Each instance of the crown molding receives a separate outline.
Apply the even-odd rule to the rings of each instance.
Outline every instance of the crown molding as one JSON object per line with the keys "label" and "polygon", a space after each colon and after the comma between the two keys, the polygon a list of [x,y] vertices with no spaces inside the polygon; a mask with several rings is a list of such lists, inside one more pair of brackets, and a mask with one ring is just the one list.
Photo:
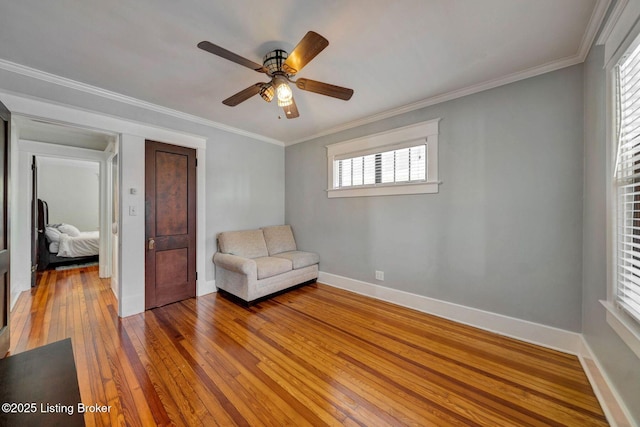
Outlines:
{"label": "crown molding", "polygon": [[596,41],[596,45],[604,45],[611,34],[614,28],[621,16],[623,12],[629,1],[630,0],[618,0],[604,26],[597,40]]}
{"label": "crown molding", "polygon": [[[587,28],[584,33],[579,47],[578,54],[582,59],[582,63],[585,60],[601,27],[607,12],[611,3],[611,0],[598,0],[591,15]],[[620,0],[624,2],[629,0]]]}
{"label": "crown molding", "polygon": [[[581,40],[577,53],[572,56],[568,57],[501,77],[435,96],[413,103],[358,119],[291,142],[285,142],[189,114],[83,83],[1,59],[0,60],[0,69],[69,88],[137,107],[153,111],[194,123],[203,125],[280,146],[288,146],[304,142],[413,111],[484,91],[574,65],[584,62],[587,55],[609,7],[611,0],[597,0],[586,29]],[[619,0],[596,43],[600,44],[604,37],[610,33],[628,0]]]}
{"label": "crown molding", "polygon": [[288,146],[300,143],[378,121],[420,109],[477,93],[522,80],[581,63],[585,60],[583,57],[577,54],[574,56],[511,74],[506,76],[473,85],[457,90],[438,95],[413,103],[393,109],[385,111],[337,126],[304,138],[285,144]]}
{"label": "crown molding", "polygon": [[284,142],[258,134],[246,131],[217,122],[200,117],[161,106],[94,86],[66,78],[9,61],[0,58],[0,69],[27,77],[32,78],[79,91],[136,107],[141,108],[159,113],[194,123],[214,128],[280,146],[285,146]]}
{"label": "crown molding", "polygon": [[[318,138],[381,120],[466,96],[550,72],[584,62],[609,7],[611,0],[598,0],[591,15],[587,28],[584,33],[577,54],[511,74],[506,76],[472,85],[461,89],[430,97],[420,101],[393,109],[384,111],[367,117],[346,123],[306,137],[285,144],[288,146]],[[625,3],[629,0],[620,0]]]}

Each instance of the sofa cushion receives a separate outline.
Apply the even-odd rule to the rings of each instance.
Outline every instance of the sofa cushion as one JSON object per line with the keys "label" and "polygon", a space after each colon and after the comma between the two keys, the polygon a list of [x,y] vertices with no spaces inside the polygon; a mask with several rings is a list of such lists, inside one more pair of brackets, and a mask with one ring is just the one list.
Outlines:
{"label": "sofa cushion", "polygon": [[291,260],[293,269],[298,269],[302,268],[319,263],[319,255],[315,253],[299,251],[288,251],[290,252],[285,252],[274,255],[274,257]]}
{"label": "sofa cushion", "polygon": [[296,244],[290,225],[283,225],[281,226],[274,226],[262,228],[268,252],[270,256],[284,252],[293,251],[297,250]]}
{"label": "sofa cushion", "polygon": [[282,258],[268,257],[260,257],[254,259],[257,267],[257,280],[263,279],[287,272],[292,270],[292,261],[287,259]]}
{"label": "sofa cushion", "polygon": [[235,255],[247,258],[255,258],[268,256],[267,248],[262,230],[248,230],[244,231],[235,231],[218,233],[218,241],[219,251],[223,253]]}

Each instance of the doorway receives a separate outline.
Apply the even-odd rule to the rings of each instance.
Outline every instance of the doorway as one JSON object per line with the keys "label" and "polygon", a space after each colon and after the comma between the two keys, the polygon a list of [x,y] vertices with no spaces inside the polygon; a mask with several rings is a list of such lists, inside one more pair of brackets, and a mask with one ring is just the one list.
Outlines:
{"label": "doorway", "polygon": [[[90,229],[84,231],[97,231],[102,238],[98,239],[100,267],[100,277],[109,277],[111,273],[111,202],[110,181],[111,169],[107,167],[116,147],[118,135],[65,124],[48,122],[15,115],[13,119],[18,135],[14,142],[14,152],[12,159],[16,165],[12,175],[13,183],[16,187],[30,189],[39,179],[33,175],[32,167],[34,157],[48,165],[55,164],[59,174],[66,173],[74,165],[91,164],[92,171],[88,171],[88,179],[97,182],[98,204],[98,222],[93,221],[90,225],[83,224],[81,219],[60,220],[65,223],[80,222],[76,228]],[[34,240],[26,236],[32,236],[34,213],[37,197],[34,201],[32,191],[14,192],[12,199],[15,215],[12,215],[12,235],[11,239],[14,251],[11,260],[14,286],[12,298],[14,302],[21,291],[27,290],[31,287],[33,266],[31,256]],[[50,224],[60,218],[59,214],[68,208],[59,200],[53,207],[49,201]],[[71,194],[64,188],[53,188],[63,196]]]}
{"label": "doorway", "polygon": [[[61,157],[33,156],[32,171],[32,210],[34,214],[32,225],[33,246],[32,251],[32,271],[36,271],[40,274],[46,270],[71,268],[75,266],[99,264],[100,240],[110,236],[100,236],[100,162]],[[32,277],[32,287],[36,284]]]}
{"label": "doorway", "polygon": [[[117,224],[104,224],[101,219],[101,228],[106,226],[107,231],[117,234],[117,246],[112,249],[116,255],[117,267],[111,274],[112,287],[118,298],[118,315],[124,317],[143,312],[145,305],[145,245],[144,206],[144,165],[145,139],[167,142],[196,149],[198,159],[207,160],[207,137],[196,134],[119,118],[101,113],[10,94],[2,94],[0,98],[12,111],[14,117],[63,125],[81,129],[92,129],[110,135],[114,141],[114,152],[105,154],[104,165],[109,166],[114,153],[118,154],[118,178],[120,190],[118,196],[120,217]],[[204,167],[197,167],[197,227],[201,232],[196,236],[197,254],[196,263],[197,267],[196,294],[201,295],[216,291],[215,282],[211,276],[213,271],[212,262],[204,255],[209,251],[210,237],[206,235],[206,176]],[[20,215],[13,208],[11,235],[12,254],[11,258],[12,278],[16,271],[22,276],[19,283],[27,285],[22,288],[12,289],[12,305],[21,292],[30,289],[30,260],[29,247],[30,216],[28,210]],[[28,160],[21,164],[19,158],[17,138],[12,138],[12,165],[20,163],[19,167],[12,168],[12,182],[29,182],[28,178],[18,179],[22,169],[26,172],[30,172]],[[26,191],[26,201],[14,193],[12,199],[13,207],[19,203],[29,208],[30,191]],[[140,214],[136,216],[129,215],[129,206],[136,206]],[[17,246],[21,251],[16,255],[14,250]]]}

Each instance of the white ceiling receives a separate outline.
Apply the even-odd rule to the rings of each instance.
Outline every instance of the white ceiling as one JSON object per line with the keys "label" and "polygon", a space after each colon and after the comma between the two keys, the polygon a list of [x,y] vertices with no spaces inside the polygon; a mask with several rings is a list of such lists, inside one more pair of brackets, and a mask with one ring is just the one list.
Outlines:
{"label": "white ceiling", "polygon": [[[116,1],[92,0],[0,0],[0,67],[16,69],[15,64],[48,73],[210,121],[216,126],[235,129],[287,144],[502,84],[583,61],[610,0],[275,0],[193,1],[157,0]],[[220,101],[256,82],[266,81],[265,76],[196,48],[196,44],[205,39],[260,64],[265,53],[277,47],[290,51],[309,29],[324,35],[331,44],[297,75],[351,88],[356,92],[348,102],[294,89],[300,118],[288,120],[274,102],[268,105],[258,95],[235,107],[224,106]]]}

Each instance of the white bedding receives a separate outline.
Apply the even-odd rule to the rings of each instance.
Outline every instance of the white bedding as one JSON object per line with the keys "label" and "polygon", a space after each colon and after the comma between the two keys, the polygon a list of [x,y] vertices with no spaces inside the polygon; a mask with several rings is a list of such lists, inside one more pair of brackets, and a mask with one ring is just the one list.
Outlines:
{"label": "white bedding", "polygon": [[49,252],[54,253],[52,254],[57,254],[59,250],[59,238],[58,236],[58,241],[54,241],[50,242],[49,247]]}
{"label": "white bedding", "polygon": [[60,234],[59,249],[57,255],[61,257],[78,257],[98,255],[99,251],[99,231],[92,231],[90,232],[80,232],[80,235],[76,237],[72,237],[66,234]]}

